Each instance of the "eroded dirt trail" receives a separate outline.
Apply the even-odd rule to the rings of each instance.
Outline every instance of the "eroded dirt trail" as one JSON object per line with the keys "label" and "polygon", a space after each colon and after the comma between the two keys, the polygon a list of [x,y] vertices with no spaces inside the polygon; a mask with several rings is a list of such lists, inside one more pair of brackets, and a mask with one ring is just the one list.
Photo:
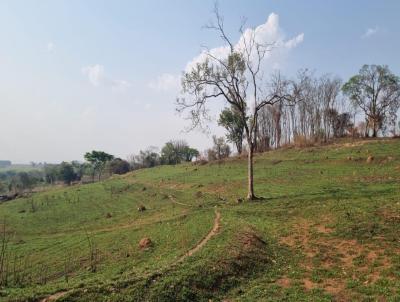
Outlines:
{"label": "eroded dirt trail", "polygon": [[209,233],[199,242],[192,248],[188,251],[180,258],[178,259],[176,263],[179,263],[185,260],[186,258],[191,256],[202,248],[211,238],[217,234],[220,228],[220,224],[221,216],[220,212],[217,210],[215,210],[215,217],[213,225],[213,227]]}
{"label": "eroded dirt trail", "polygon": [[58,292],[45,298],[39,301],[42,302],[46,302],[55,301],[59,299],[69,293],[71,291],[60,291],[62,292]]}
{"label": "eroded dirt trail", "polygon": [[193,205],[182,203],[177,201],[175,197],[171,195],[168,195],[168,197],[172,203],[177,204],[183,206],[193,207]]}
{"label": "eroded dirt trail", "polygon": [[[215,216],[213,226],[209,233],[199,242],[175,262],[175,264],[179,263],[185,260],[186,258],[191,256],[198,251],[214,236],[215,236],[220,228],[220,224],[221,216],[220,212],[217,210],[215,210]],[[192,207],[192,205],[179,202],[171,195],[168,195],[169,199],[174,203],[179,205]]]}

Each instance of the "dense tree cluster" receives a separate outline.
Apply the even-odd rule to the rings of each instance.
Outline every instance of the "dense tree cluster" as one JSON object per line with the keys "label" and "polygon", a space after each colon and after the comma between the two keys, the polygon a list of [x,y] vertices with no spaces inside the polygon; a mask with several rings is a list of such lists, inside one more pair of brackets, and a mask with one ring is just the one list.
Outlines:
{"label": "dense tree cluster", "polygon": [[130,155],[129,160],[132,170],[144,168],[149,168],[160,165],[173,165],[178,164],[184,162],[190,162],[195,159],[199,157],[200,154],[198,150],[193,148],[189,146],[187,142],[183,140],[171,140],[162,147],[161,152],[155,147],[150,147],[145,150],[141,150],[138,155]]}
{"label": "dense tree cluster", "polygon": [[162,164],[178,164],[182,162],[191,162],[195,158],[199,156],[198,150],[192,148],[188,145],[186,141],[180,140],[173,140],[166,143],[162,149],[160,159]]}

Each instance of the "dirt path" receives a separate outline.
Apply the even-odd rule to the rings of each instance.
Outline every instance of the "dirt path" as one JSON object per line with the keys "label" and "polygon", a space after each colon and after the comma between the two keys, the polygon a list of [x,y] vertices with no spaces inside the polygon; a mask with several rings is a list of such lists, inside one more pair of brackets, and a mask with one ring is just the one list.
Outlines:
{"label": "dirt path", "polygon": [[220,228],[220,224],[221,216],[220,212],[217,210],[215,210],[215,217],[213,225],[213,227],[207,235],[199,242],[175,262],[179,263],[185,260],[186,258],[191,256],[202,248],[211,238],[217,234]]}
{"label": "dirt path", "polygon": [[[221,215],[219,211],[215,209],[215,217],[212,229],[210,231],[206,236],[193,247],[189,250],[173,264],[177,264],[185,260],[186,258],[191,256],[198,251],[214,236],[215,236],[220,228],[220,225]],[[171,195],[168,195],[169,199],[174,203],[179,205],[192,207],[193,205],[183,203],[179,202]]]}
{"label": "dirt path", "polygon": [[71,291],[60,291],[62,292],[58,292],[45,298],[39,301],[42,302],[46,302],[55,301],[62,297],[70,292]]}
{"label": "dirt path", "polygon": [[171,201],[172,203],[184,206],[193,207],[193,205],[182,203],[177,201],[176,198],[171,195],[168,195],[168,197]]}

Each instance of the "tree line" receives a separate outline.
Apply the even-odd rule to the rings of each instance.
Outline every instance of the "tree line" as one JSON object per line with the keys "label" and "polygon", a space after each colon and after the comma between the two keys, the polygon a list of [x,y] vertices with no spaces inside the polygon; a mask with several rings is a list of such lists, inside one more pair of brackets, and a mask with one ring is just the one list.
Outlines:
{"label": "tree line", "polygon": [[[308,70],[299,71],[296,79],[288,80],[279,73],[274,74],[271,78],[269,84],[276,94],[285,94],[290,81],[294,81],[298,88],[299,101],[289,105],[282,100],[264,107],[259,111],[254,131],[255,135],[254,146],[255,151],[264,151],[270,148],[278,148],[282,145],[295,143],[299,144],[319,142],[327,142],[332,139],[348,136],[359,137],[395,136],[400,125],[397,121],[397,112],[399,107],[400,83],[399,78],[392,73],[387,66],[371,65],[364,65],[358,75],[353,76],[345,84],[338,76],[326,75],[318,77]],[[228,141],[234,144],[239,154],[242,153],[245,136],[245,126],[239,110],[233,105],[224,109],[220,114],[218,124],[226,129],[227,133],[226,137]]]}
{"label": "tree line", "polygon": [[183,140],[171,140],[164,145],[160,152],[154,147],[141,151],[136,155],[132,155],[126,160],[114,156],[103,151],[94,150],[84,154],[85,162],[74,161],[57,164],[48,164],[32,165],[35,169],[25,172],[19,172],[11,170],[0,172],[0,194],[7,193],[16,196],[25,192],[30,192],[36,187],[46,185],[62,184],[70,185],[76,182],[90,182],[99,181],[114,174],[124,174],[130,171],[143,168],[148,168],[160,165],[172,165],[184,162],[189,162],[199,157],[199,151],[189,146],[187,142]]}

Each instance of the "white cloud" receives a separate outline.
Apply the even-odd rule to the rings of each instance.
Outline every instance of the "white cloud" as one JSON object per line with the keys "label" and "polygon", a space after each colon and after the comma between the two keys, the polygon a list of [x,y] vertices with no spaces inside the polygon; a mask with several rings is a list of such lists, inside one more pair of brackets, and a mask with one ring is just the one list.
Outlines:
{"label": "white cloud", "polygon": [[[245,42],[254,34],[255,41],[261,44],[267,44],[272,46],[270,51],[266,53],[265,60],[265,64],[264,68],[277,69],[281,66],[285,54],[296,47],[304,41],[304,33],[301,33],[294,37],[286,40],[285,34],[279,25],[279,16],[272,12],[267,19],[267,21],[253,29],[249,28],[244,31],[242,35],[234,46],[237,49],[243,49],[245,46]],[[179,92],[181,80],[181,76],[168,73],[164,73],[148,84],[149,88],[159,91],[169,91],[177,93]],[[229,55],[230,49],[228,45],[225,45],[202,51],[202,52],[187,63],[184,69],[187,72],[196,66],[197,63],[201,63],[208,57],[208,53],[219,59],[224,59]]]}
{"label": "white cloud", "polygon": [[112,90],[118,92],[122,92],[129,88],[131,85],[128,81],[124,80],[113,80],[112,83]]}
{"label": "white cloud", "polygon": [[301,33],[295,37],[285,42],[285,47],[288,49],[294,48],[299,44],[303,42],[304,38],[304,33]]}
{"label": "white cloud", "polygon": [[46,48],[48,52],[53,52],[55,50],[55,46],[54,42],[50,41],[49,43],[48,41]]}
{"label": "white cloud", "polygon": [[82,74],[88,77],[89,82],[95,87],[102,86],[109,86],[114,91],[118,92],[122,92],[131,86],[130,82],[123,80],[116,80],[111,78],[106,75],[104,65],[99,64],[92,65],[86,66],[81,69]]}
{"label": "white cloud", "polygon": [[[267,52],[265,59],[271,67],[279,65],[279,61],[281,60],[283,55],[303,42],[304,38],[304,32],[290,39],[286,39],[285,35],[279,24],[279,17],[276,13],[271,13],[266,22],[253,29],[249,28],[244,31],[242,35],[234,46],[237,49],[243,49],[245,46],[245,42],[253,35],[256,42],[262,44],[272,45],[271,51]],[[225,45],[207,50],[213,56],[220,59],[226,58],[230,51],[229,46]],[[207,57],[207,51],[204,51],[187,63],[185,70],[188,71],[195,67],[197,63],[203,62]]]}
{"label": "white cloud", "polygon": [[378,33],[380,29],[378,28],[380,27],[375,27],[373,28],[368,28],[365,32],[361,37],[365,39],[366,38],[368,38]]}
{"label": "white cloud", "polygon": [[103,82],[105,78],[105,75],[104,66],[99,64],[95,64],[95,65],[86,66],[81,69],[82,73],[87,76],[90,82],[93,86],[100,86]]}
{"label": "white cloud", "polygon": [[157,77],[157,79],[152,81],[148,84],[149,88],[153,89],[153,90],[165,92],[168,91],[177,92],[180,88],[180,76],[168,73],[165,73]]}

